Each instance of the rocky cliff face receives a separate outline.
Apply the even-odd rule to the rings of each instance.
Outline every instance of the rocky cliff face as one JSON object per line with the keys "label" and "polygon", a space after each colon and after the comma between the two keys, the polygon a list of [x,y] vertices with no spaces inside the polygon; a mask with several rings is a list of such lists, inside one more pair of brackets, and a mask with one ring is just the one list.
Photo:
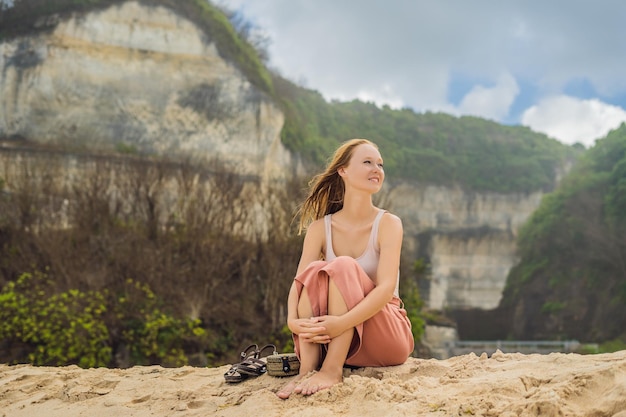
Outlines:
{"label": "rocky cliff face", "polygon": [[237,69],[219,56],[215,44],[198,27],[166,8],[145,6],[135,2],[127,2],[120,5],[63,20],[52,17],[41,23],[52,28],[48,33],[14,39],[0,45],[0,135],[25,137],[41,142],[52,142],[92,148],[113,149],[117,147],[164,155],[173,154],[211,160],[216,158],[242,174],[280,176],[292,169],[290,156],[280,142],[280,133],[284,119],[282,112],[271,100],[247,81]]}
{"label": "rocky cliff face", "polygon": [[403,184],[392,188],[388,197],[393,203],[393,211],[400,215],[404,222],[406,245],[405,254],[411,259],[425,259],[431,266],[431,280],[421,287],[423,295],[429,307],[440,310],[446,308],[458,309],[467,308],[491,309],[498,306],[509,270],[517,261],[515,239],[519,228],[540,203],[542,193],[520,194],[506,194],[470,192],[455,188]]}
{"label": "rocky cliff face", "polygon": [[[292,177],[297,168],[294,158],[279,141],[284,117],[274,102],[248,82],[235,67],[220,57],[213,41],[193,24],[166,8],[145,6],[135,2],[128,2],[107,9],[64,20],[51,18],[41,23],[52,28],[48,33],[14,39],[0,44],[0,136],[17,136],[44,143],[54,143],[93,149],[135,149],[144,153],[184,156],[209,163],[216,159],[238,173],[259,178],[261,184]],[[432,278],[424,294],[427,304],[433,309],[475,307],[487,309],[497,306],[509,270],[515,262],[515,238],[518,228],[539,204],[541,193],[504,195],[422,185],[400,184],[388,187],[389,208],[402,217],[406,232],[406,255],[411,259],[426,259],[432,267]],[[255,222],[262,222],[272,207],[252,198]],[[6,154],[1,172],[17,172],[12,154]],[[6,186],[10,187],[10,179],[5,175]]]}

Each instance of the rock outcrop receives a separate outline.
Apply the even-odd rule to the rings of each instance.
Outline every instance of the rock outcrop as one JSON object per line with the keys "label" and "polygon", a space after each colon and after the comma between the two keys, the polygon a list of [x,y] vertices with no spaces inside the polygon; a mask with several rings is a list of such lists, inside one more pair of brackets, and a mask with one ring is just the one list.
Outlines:
{"label": "rock outcrop", "polygon": [[215,44],[200,28],[165,7],[148,6],[132,1],[67,19],[49,18],[42,23],[52,29],[32,36],[15,38],[0,44],[0,135],[32,138],[39,142],[71,145],[81,148],[135,150],[142,153],[184,156],[209,162],[215,159],[244,175],[281,176],[292,170],[290,155],[279,141],[284,115],[271,99],[249,82],[235,66],[220,57]]}
{"label": "rock outcrop", "polygon": [[519,228],[539,204],[542,196],[541,192],[526,194],[503,194],[484,192],[467,191],[457,188],[403,184],[393,188],[388,197],[393,203],[394,211],[403,219],[406,243],[406,255],[413,259],[425,259],[430,266],[430,280],[422,289],[425,300],[430,308],[440,310],[447,308],[455,309],[470,308],[492,309],[498,306],[509,270],[517,262],[515,240]]}

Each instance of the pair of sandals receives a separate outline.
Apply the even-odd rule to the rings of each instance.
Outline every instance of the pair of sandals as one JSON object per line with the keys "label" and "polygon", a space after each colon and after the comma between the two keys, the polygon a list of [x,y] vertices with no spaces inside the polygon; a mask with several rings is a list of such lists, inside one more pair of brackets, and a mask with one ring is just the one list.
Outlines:
{"label": "pair of sandals", "polygon": [[252,344],[242,351],[240,355],[241,362],[233,365],[231,367],[224,375],[226,382],[231,383],[238,383],[250,377],[257,377],[267,372],[267,356],[278,354],[275,345],[271,344],[268,344],[259,349],[257,344]]}

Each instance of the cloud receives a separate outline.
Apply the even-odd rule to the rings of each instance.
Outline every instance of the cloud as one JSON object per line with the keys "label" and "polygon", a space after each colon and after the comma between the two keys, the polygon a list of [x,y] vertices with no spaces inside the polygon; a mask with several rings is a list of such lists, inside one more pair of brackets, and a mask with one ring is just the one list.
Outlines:
{"label": "cloud", "polygon": [[472,115],[494,120],[498,121],[504,119],[508,114],[510,108],[519,92],[519,87],[514,77],[507,73],[505,73],[498,78],[495,86],[491,87],[487,87],[480,85],[474,86],[464,97],[461,101],[457,109],[458,113],[468,115]]}
{"label": "cloud", "polygon": [[357,98],[365,102],[374,102],[379,106],[388,105],[392,108],[399,109],[405,106],[402,96],[393,90],[395,89],[390,84],[386,84],[377,89],[363,89],[358,92]]}
{"label": "cloud", "polygon": [[588,99],[584,100],[564,95],[558,95],[542,99],[539,103],[527,109],[521,117],[521,122],[534,130],[542,132],[565,143],[571,144],[579,142],[587,146],[593,145],[596,139],[603,137],[611,130],[617,128],[621,123],[626,122],[626,111],[619,107],[604,103],[596,99]]}
{"label": "cloud", "polygon": [[[416,111],[442,111],[458,115],[470,114],[504,123],[525,123],[533,128],[570,143],[577,140],[588,141],[615,126],[614,118],[620,119],[622,110],[603,103],[610,102],[626,109],[626,70],[624,4],[616,0],[570,0],[565,9],[561,3],[532,0],[521,2],[496,2],[485,0],[466,2],[430,2],[422,0],[314,0],[216,0],[232,8],[236,8],[266,31],[271,40],[269,49],[271,66],[291,80],[306,80],[307,87],[318,91],[327,99],[351,100],[355,98],[396,107],[409,107]],[[543,97],[558,97],[566,94],[578,97],[582,109],[574,112],[574,104],[563,114],[548,106],[552,99],[539,100]],[[587,87],[584,92],[573,92],[570,87],[575,80],[585,80]],[[582,123],[578,112],[583,112],[589,121]],[[597,103],[591,104],[581,99],[596,99]],[[564,128],[570,122],[574,128]]]}

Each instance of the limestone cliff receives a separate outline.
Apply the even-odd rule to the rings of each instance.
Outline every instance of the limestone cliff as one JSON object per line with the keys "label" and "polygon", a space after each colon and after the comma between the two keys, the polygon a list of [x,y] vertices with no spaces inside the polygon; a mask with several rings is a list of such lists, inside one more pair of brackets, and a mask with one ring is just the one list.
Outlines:
{"label": "limestone cliff", "polygon": [[40,23],[53,29],[33,36],[15,38],[0,45],[0,135],[24,137],[38,141],[98,149],[135,149],[140,152],[201,158],[207,161],[216,158],[242,174],[280,176],[292,168],[290,155],[281,144],[279,136],[285,117],[271,99],[252,85],[233,65],[221,58],[212,39],[192,23],[165,7],[148,6],[135,2],[127,2],[107,9],[65,19],[51,17]]}
{"label": "limestone cliff", "polygon": [[[220,56],[213,40],[191,22],[165,7],[148,6],[132,1],[105,9],[63,19],[52,17],[39,23],[50,27],[49,31],[11,39],[0,44],[0,137],[20,137],[39,142],[91,149],[129,149],[148,154],[172,155],[210,162],[216,160],[240,174],[259,178],[261,184],[293,177],[298,170],[297,156],[290,153],[279,140],[285,117],[273,100],[249,82],[237,68]],[[432,279],[424,295],[429,306],[434,309],[475,307],[489,309],[498,305],[508,272],[516,261],[515,238],[519,227],[539,204],[541,193],[507,195],[406,183],[387,186],[389,208],[402,217],[406,232],[406,256],[410,259],[428,259],[432,268]],[[0,159],[0,173],[18,172],[11,153]],[[261,223],[270,207],[254,199],[253,220]],[[11,187],[11,179],[4,175],[6,187]]]}
{"label": "limestone cliff", "polygon": [[406,243],[405,255],[412,259],[426,259],[431,267],[431,277],[427,285],[422,286],[423,295],[429,307],[440,310],[446,308],[474,308],[491,309],[498,306],[509,269],[517,262],[515,239],[519,228],[539,204],[542,196],[541,192],[526,194],[504,194],[468,191],[456,188],[403,184],[392,188],[388,197],[393,203],[394,211],[403,219]]}

